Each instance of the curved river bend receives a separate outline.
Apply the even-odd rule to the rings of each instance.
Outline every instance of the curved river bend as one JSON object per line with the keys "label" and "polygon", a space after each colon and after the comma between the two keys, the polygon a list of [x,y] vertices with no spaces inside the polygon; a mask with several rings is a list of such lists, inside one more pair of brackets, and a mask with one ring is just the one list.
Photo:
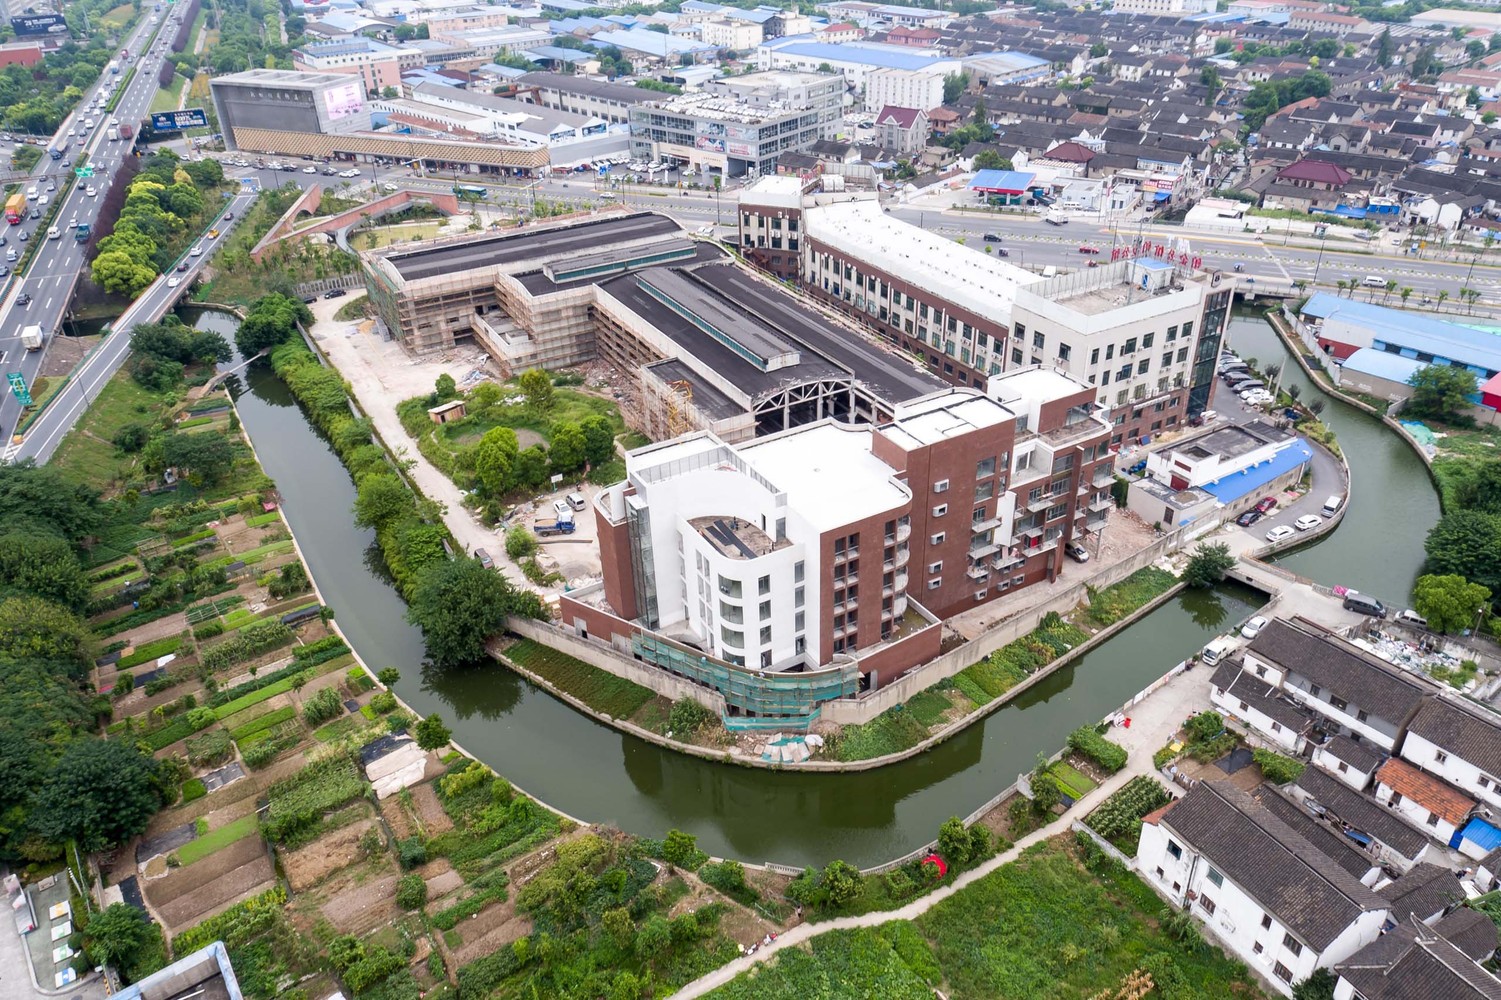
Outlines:
{"label": "curved river bend", "polygon": [[[404,620],[405,606],[389,582],[371,532],[355,527],[350,513],[355,489],[345,469],[276,377],[260,366],[230,384],[244,425],[285,500],[285,512],[314,575],[350,641],[373,670],[392,664],[403,672],[397,690],[419,713],[439,712],[451,725],[457,741],[531,794],[573,815],[655,838],[674,827],[696,834],[701,848],[713,854],[755,861],[819,865],[836,856],[866,867],[905,853],[929,840],[945,816],[966,815],[1032,766],[1039,750],[1054,751],[1072,728],[1102,718],[1225,627],[1253,611],[1255,595],[1239,589],[1186,593],[954,738],[917,758],[877,770],[838,776],[785,773],[713,763],[669,752],[594,722],[500,666],[459,675],[423,672],[421,635]],[[1360,522],[1349,522],[1318,548],[1343,549],[1340,540],[1362,533]],[[197,319],[200,326],[232,334],[232,318],[206,312]],[[1356,552],[1341,557],[1389,567],[1401,557]]]}

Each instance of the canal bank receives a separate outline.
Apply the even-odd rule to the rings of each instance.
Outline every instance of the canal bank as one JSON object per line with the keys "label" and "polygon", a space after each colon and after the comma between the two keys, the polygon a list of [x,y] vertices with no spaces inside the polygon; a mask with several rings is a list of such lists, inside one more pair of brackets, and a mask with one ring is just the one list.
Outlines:
{"label": "canal bank", "polygon": [[[405,621],[405,606],[392,586],[371,532],[353,525],[354,485],[329,444],[311,427],[287,389],[270,371],[259,365],[230,383],[243,424],[283,495],[285,515],[349,643],[372,669],[396,665],[403,675],[394,689],[416,712],[442,714],[460,746],[563,813],[657,838],[673,826],[697,835],[700,847],[711,854],[796,865],[825,863],[835,856],[866,866],[900,855],[930,840],[936,823],[948,815],[967,815],[1034,764],[1037,753],[1056,750],[1071,729],[1103,718],[1225,627],[1255,610],[1257,597],[1240,588],[1182,593],[1100,648],[1041,682],[986,720],[914,759],[878,771],[838,776],[782,774],[693,759],[622,734],[584,716],[502,667],[455,673],[424,669],[421,635]],[[232,336],[232,318],[206,312],[197,325]]]}

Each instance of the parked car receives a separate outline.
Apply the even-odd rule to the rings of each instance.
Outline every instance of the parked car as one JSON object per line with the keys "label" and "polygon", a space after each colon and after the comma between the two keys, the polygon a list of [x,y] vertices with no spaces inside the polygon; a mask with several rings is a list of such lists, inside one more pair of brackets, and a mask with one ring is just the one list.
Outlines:
{"label": "parked car", "polygon": [[1253,509],[1244,513],[1238,517],[1236,523],[1242,527],[1251,527],[1265,516],[1261,511]]}
{"label": "parked car", "polygon": [[328,299],[332,299],[342,297],[346,295],[346,290],[339,288],[335,288],[327,291],[323,294],[323,298]]}
{"label": "parked car", "polygon": [[1299,531],[1306,531],[1317,527],[1323,523],[1323,519],[1317,515],[1310,514],[1299,517],[1294,523],[1294,527]]}
{"label": "parked car", "polygon": [[1259,633],[1268,624],[1268,620],[1265,616],[1257,615],[1248,620],[1242,627],[1240,631],[1241,636],[1248,639],[1254,639]]}
{"label": "parked car", "polygon": [[1343,608],[1362,614],[1384,619],[1386,615],[1386,610],[1383,604],[1376,598],[1353,591],[1348,591],[1345,595],[1343,601]]}
{"label": "parked car", "polygon": [[996,252],[999,257],[1009,257],[1009,252],[1005,247],[999,248]]}
{"label": "parked car", "polygon": [[1285,525],[1280,525],[1267,532],[1265,536],[1266,540],[1270,542],[1278,542],[1294,536],[1297,533],[1293,527]]}
{"label": "parked car", "polygon": [[1263,514],[1270,512],[1278,506],[1278,501],[1276,497],[1271,496],[1267,496],[1258,501],[1254,506],[1255,510]]}
{"label": "parked car", "polygon": [[1089,554],[1084,545],[1078,541],[1071,541],[1065,548],[1066,555],[1071,558],[1080,563],[1086,563],[1089,559]]}

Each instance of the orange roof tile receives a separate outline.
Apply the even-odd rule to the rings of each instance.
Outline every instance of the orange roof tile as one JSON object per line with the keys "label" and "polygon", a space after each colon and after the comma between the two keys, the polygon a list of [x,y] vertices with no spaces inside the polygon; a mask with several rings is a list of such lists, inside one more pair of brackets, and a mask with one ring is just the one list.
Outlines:
{"label": "orange roof tile", "polygon": [[1376,780],[1455,825],[1462,824],[1478,803],[1440,779],[1417,768],[1402,759],[1393,757],[1387,760],[1377,772]]}

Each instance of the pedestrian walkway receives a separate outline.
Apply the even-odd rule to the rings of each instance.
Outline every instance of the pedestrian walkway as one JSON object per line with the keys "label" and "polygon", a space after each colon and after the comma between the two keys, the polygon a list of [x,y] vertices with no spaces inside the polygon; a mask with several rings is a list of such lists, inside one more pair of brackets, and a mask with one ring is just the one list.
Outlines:
{"label": "pedestrian walkway", "polygon": [[1134,776],[1157,774],[1151,759],[1188,717],[1209,707],[1209,670],[1199,667],[1180,674],[1129,711],[1130,726],[1113,728],[1108,737],[1128,750],[1128,765],[1047,826],[1020,839],[1014,846],[947,885],[898,909],[797,925],[751,956],[742,956],[687,985],[673,995],[673,1000],[688,1000],[706,995],[785,948],[796,947],[818,935],[837,930],[874,927],[896,920],[912,920],[967,886],[1017,858],[1030,846],[1067,831],[1073,821],[1080,820]]}

